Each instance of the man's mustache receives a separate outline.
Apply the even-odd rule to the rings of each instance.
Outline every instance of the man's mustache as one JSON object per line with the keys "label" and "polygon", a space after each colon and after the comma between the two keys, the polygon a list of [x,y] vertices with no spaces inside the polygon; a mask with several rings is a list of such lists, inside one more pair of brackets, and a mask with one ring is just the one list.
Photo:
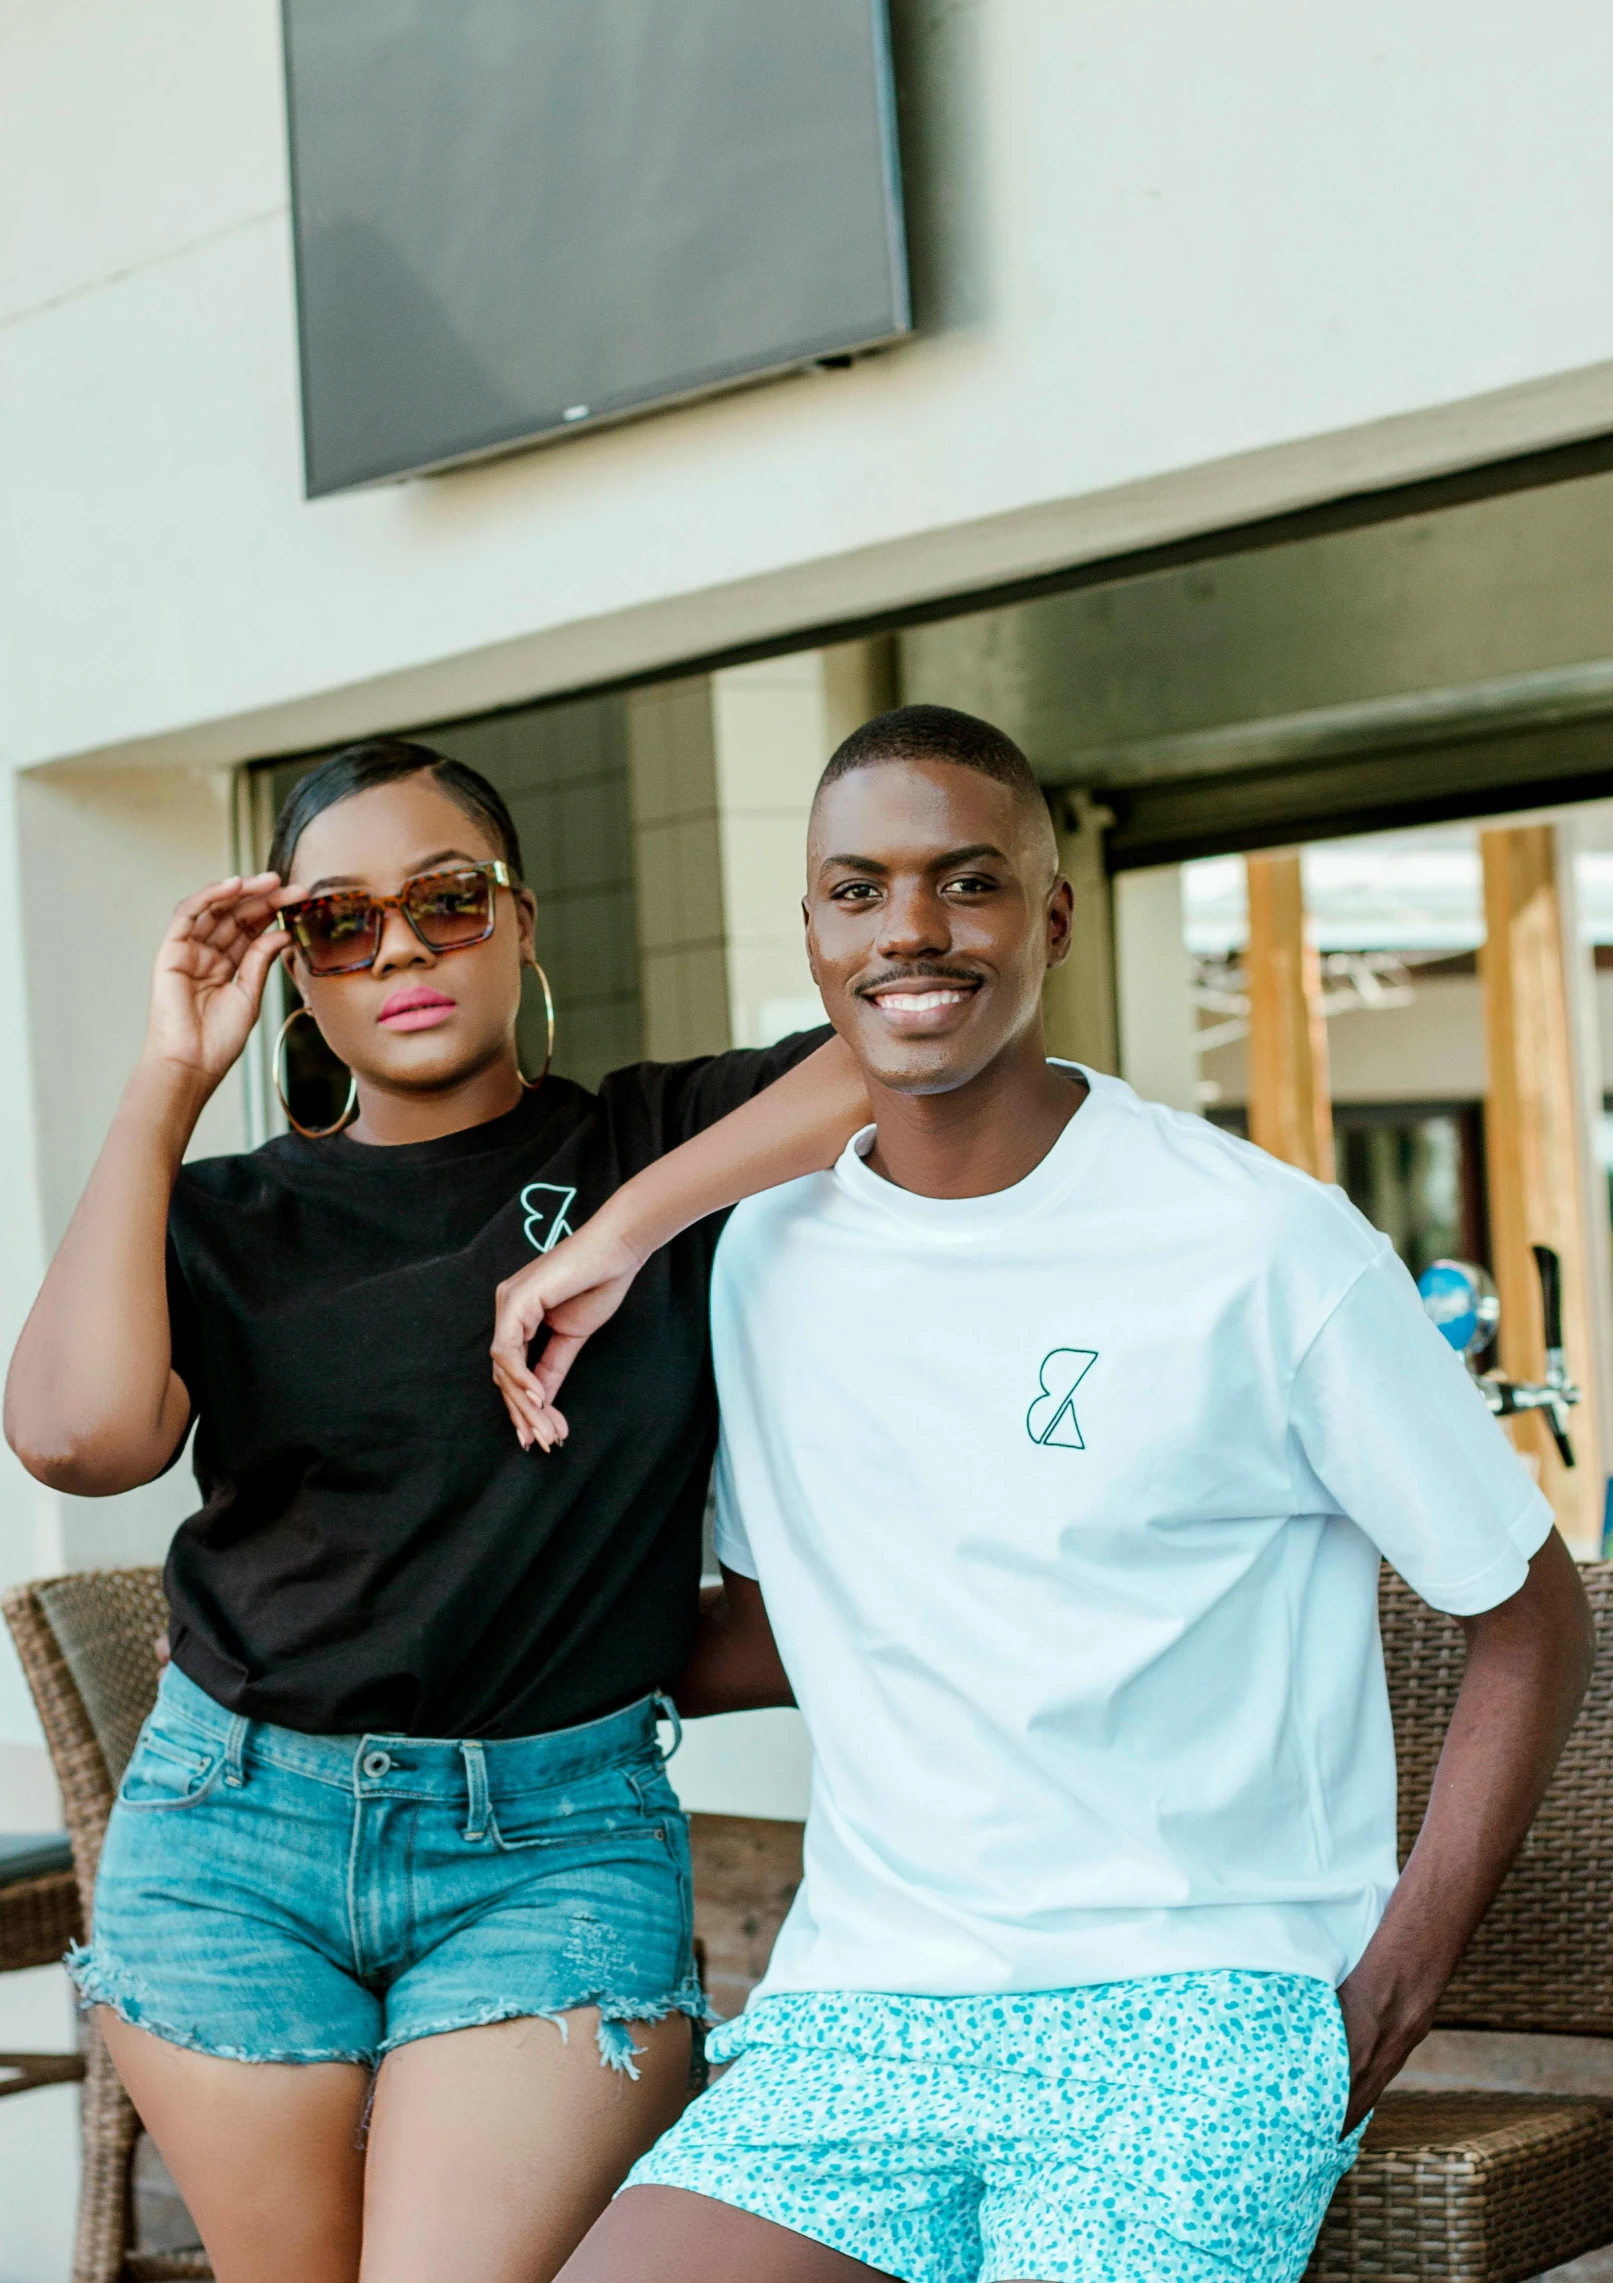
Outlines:
{"label": "man's mustache", "polygon": [[865,998],[878,992],[922,980],[946,982],[973,986],[983,982],[979,972],[937,962],[921,962],[910,966],[890,970],[882,975],[856,987],[854,995]]}

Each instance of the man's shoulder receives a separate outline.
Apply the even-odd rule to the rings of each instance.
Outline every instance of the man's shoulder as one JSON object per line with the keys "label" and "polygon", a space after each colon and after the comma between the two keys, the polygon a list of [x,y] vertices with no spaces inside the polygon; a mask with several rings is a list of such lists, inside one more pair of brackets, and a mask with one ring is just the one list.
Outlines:
{"label": "man's shoulder", "polygon": [[755,1243],[772,1243],[789,1230],[809,1230],[830,1221],[842,1194],[832,1169],[809,1174],[773,1187],[741,1200],[729,1214],[720,1243],[718,1257],[731,1256]]}
{"label": "man's shoulder", "polygon": [[1141,1212],[1188,1221],[1218,1247],[1232,1242],[1278,1265],[1289,1259],[1353,1274],[1383,1251],[1384,1240],[1337,1185],[1322,1182],[1205,1117],[1146,1100],[1113,1080],[1100,1082],[1109,1104],[1126,1121],[1116,1147],[1105,1153],[1103,1176],[1134,1197]]}

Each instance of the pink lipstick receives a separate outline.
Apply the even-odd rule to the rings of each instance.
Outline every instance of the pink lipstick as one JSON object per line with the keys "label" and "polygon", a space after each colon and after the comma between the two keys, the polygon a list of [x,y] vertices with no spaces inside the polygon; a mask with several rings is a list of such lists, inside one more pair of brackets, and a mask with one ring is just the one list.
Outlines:
{"label": "pink lipstick", "polygon": [[430,987],[416,985],[397,991],[386,1001],[377,1019],[394,1032],[416,1031],[438,1026],[457,1010],[457,1002]]}

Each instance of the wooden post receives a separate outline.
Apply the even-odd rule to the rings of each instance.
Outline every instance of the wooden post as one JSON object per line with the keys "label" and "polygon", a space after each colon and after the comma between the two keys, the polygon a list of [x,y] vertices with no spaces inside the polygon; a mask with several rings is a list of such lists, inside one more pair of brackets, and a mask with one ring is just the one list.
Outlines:
{"label": "wooden post", "polygon": [[1301,861],[1297,851],[1280,851],[1246,857],[1249,927],[1245,980],[1250,1004],[1248,1052],[1250,1137],[1262,1148],[1324,1181],[1335,1178],[1327,1041],[1317,951],[1307,939]]}
{"label": "wooden post", "polygon": [[1549,823],[1489,829],[1480,834],[1487,938],[1480,956],[1489,1072],[1486,1141],[1492,1267],[1502,1307],[1497,1360],[1510,1377],[1538,1381],[1545,1362],[1539,1281],[1530,1246],[1550,1245],[1561,1258],[1564,1335],[1569,1372],[1585,1393],[1570,1422],[1577,1466],[1566,1470],[1541,1419],[1526,1415],[1508,1422],[1515,1444],[1534,1461],[1566,1541],[1583,1558],[1600,1553],[1606,1481],[1596,1318],[1588,1278],[1595,1253],[1588,1215],[1578,1073],[1557,829]]}
{"label": "wooden post", "polygon": [[1044,1026],[1047,1053],[1113,1074],[1119,1070],[1113,898],[1103,852],[1103,833],[1114,813],[1094,803],[1084,791],[1058,791],[1050,796],[1061,870],[1075,891],[1072,946],[1065,963],[1049,972],[1044,991]]}

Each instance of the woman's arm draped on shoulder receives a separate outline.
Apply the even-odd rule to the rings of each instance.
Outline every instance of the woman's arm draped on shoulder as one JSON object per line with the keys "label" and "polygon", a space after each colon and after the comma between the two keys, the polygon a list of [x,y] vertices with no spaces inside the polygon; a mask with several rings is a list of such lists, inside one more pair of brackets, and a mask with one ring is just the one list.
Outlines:
{"label": "woman's arm draped on shoulder", "polygon": [[[565,1421],[552,1407],[560,1386],[585,1339],[614,1313],[646,1259],[690,1224],[739,1200],[832,1165],[849,1139],[869,1119],[864,1083],[848,1048],[834,1037],[747,1102],[635,1175],[578,1231],[499,1286],[493,1356],[495,1379],[524,1448],[537,1442],[546,1450],[565,1437]],[[545,1323],[551,1335],[535,1367],[528,1364],[529,1345]]]}
{"label": "woman's arm draped on shoulder", "polygon": [[120,1492],[151,1480],[171,1462],[190,1421],[191,1396],[173,1369],[166,1275],[166,1232],[173,1185],[201,1110],[240,1053],[256,1019],[268,971],[288,939],[276,924],[276,905],[286,899],[274,874],[224,881],[181,902],[160,946],[154,971],[146,1042],[78,1208],[53,1260],[10,1364],[5,1396],[5,1436],[32,1475],[54,1488],[90,1497]]}

